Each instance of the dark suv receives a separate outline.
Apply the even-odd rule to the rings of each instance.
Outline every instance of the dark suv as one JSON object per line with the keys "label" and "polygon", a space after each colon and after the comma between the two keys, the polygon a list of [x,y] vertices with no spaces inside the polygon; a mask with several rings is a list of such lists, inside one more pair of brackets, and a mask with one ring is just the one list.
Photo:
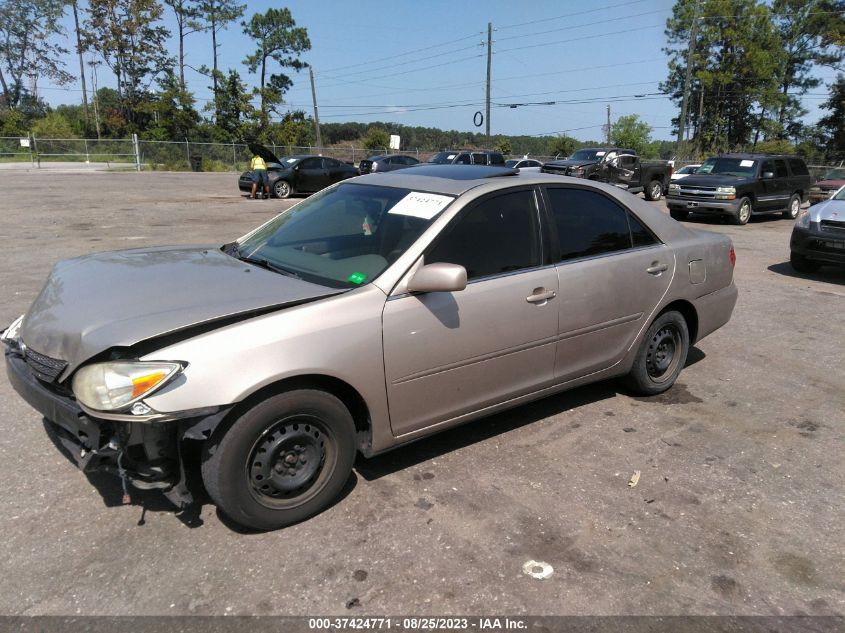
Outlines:
{"label": "dark suv", "polygon": [[445,151],[437,153],[426,162],[436,164],[454,164],[506,166],[505,160],[503,156],[500,152],[481,150],[460,150],[458,151]]}
{"label": "dark suv", "polygon": [[785,218],[796,218],[812,184],[812,179],[803,160],[795,156],[760,154],[733,153],[709,158],[697,169],[696,173],[669,185],[666,201],[672,217],[678,220],[686,218],[690,212],[697,212],[726,215],[736,224],[745,225],[753,214],[782,213]]}

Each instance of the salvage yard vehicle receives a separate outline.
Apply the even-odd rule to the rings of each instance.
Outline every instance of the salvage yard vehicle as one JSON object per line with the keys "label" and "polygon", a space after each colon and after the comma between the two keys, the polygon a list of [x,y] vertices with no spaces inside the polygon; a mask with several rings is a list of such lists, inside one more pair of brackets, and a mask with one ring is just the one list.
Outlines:
{"label": "salvage yard vehicle", "polygon": [[684,220],[691,212],[698,213],[718,214],[730,219],[734,224],[745,225],[753,215],[775,213],[782,213],[783,217],[792,219],[797,218],[802,204],[806,199],[812,183],[812,179],[804,161],[797,156],[735,153],[709,158],[704,161],[695,174],[670,184],[666,200],[671,216],[677,220]]}
{"label": "salvage yard vehicle", "polygon": [[831,170],[826,173],[815,183],[810,188],[808,197],[811,205],[821,202],[830,198],[842,187],[845,186],[845,167],[840,167]]}
{"label": "salvage yard vehicle", "polygon": [[402,154],[391,154],[387,155],[376,155],[360,161],[358,168],[358,173],[362,175],[370,173],[390,171],[405,168],[411,166],[418,165],[420,162],[417,158]]}
{"label": "salvage yard vehicle", "polygon": [[541,167],[540,172],[571,176],[613,184],[634,193],[643,192],[646,200],[659,200],[668,187],[672,173],[672,167],[667,161],[651,160],[641,160],[633,150],[617,148],[587,148],[576,151],[569,159],[548,162]]}
{"label": "salvage yard vehicle", "polygon": [[[298,193],[313,193],[342,180],[357,176],[359,171],[352,166],[332,158],[313,155],[297,155],[279,158],[267,148],[252,142],[249,146],[251,152],[262,157],[266,163],[269,185],[274,196],[283,199]],[[246,171],[239,176],[238,185],[240,191],[251,192],[253,181],[251,171]]]}
{"label": "salvage yard vehicle", "polygon": [[498,152],[483,150],[462,150],[458,151],[445,151],[439,152],[432,156],[426,163],[445,165],[451,164],[460,165],[485,165],[506,166],[505,160],[502,154]]}
{"label": "salvage yard vehicle", "polygon": [[790,261],[793,268],[802,273],[814,273],[824,264],[845,265],[845,186],[843,186],[828,200],[803,211],[794,225],[790,241]]}
{"label": "salvage yard vehicle", "polygon": [[698,164],[688,164],[673,172],[670,179],[673,182],[677,180],[681,180],[686,177],[697,172],[697,169],[702,165]]}
{"label": "salvage yard vehicle", "polygon": [[621,377],[632,393],[650,396],[670,389],[684,366],[690,346],[729,321],[738,293],[733,281],[734,250],[727,236],[686,228],[652,206],[610,185],[496,167],[426,165],[336,184],[303,201],[235,241],[222,245],[156,247],[87,255],[58,263],[30,309],[3,332],[7,373],[13,388],[45,418],[45,427],[84,471],[108,471],[139,488],[159,488],[180,507],[192,502],[181,451],[186,440],[202,443],[201,477],[213,502],[234,522],[253,529],[275,529],[310,517],[334,503],[348,479],[357,453],[371,456],[509,407],[598,380]]}

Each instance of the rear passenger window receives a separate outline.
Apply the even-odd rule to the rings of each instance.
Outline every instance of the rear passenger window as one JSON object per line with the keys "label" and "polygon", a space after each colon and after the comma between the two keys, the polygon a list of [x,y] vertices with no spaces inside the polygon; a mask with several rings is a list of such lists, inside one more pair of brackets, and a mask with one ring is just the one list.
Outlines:
{"label": "rear passenger window", "polygon": [[[627,212],[612,200],[596,192],[580,189],[552,188],[547,190],[551,206],[551,210],[560,248],[560,261],[563,261],[629,249],[632,244]],[[640,229],[645,230],[640,224]]]}
{"label": "rear passenger window", "polygon": [[775,159],[775,173],[776,177],[781,178],[788,178],[788,173],[786,163],[783,159]]}
{"label": "rear passenger window", "polygon": [[809,172],[804,161],[796,158],[792,158],[788,160],[790,169],[794,175],[809,175]]}
{"label": "rear passenger window", "polygon": [[445,262],[462,265],[467,269],[468,280],[510,272],[540,265],[541,259],[536,203],[533,191],[525,190],[510,193],[486,199],[456,219],[453,226],[425,257],[425,263]]}
{"label": "rear passenger window", "polygon": [[628,215],[628,219],[633,245],[634,248],[653,245],[658,243],[658,241],[649,230],[645,228],[641,222],[630,213]]}
{"label": "rear passenger window", "polygon": [[454,164],[470,164],[471,162],[470,155],[468,154],[461,154],[455,159]]}
{"label": "rear passenger window", "polygon": [[487,155],[480,153],[475,153],[471,156],[473,156],[473,163],[476,165],[487,165]]}

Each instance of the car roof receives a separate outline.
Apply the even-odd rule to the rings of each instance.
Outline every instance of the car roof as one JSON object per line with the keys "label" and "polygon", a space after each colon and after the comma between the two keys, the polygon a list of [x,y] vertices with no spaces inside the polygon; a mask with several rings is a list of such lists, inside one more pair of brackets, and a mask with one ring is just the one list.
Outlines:
{"label": "car roof", "polygon": [[783,154],[753,153],[728,153],[718,155],[717,158],[732,158],[751,159],[774,158],[801,158],[795,155]]}
{"label": "car roof", "polygon": [[519,174],[519,170],[505,167],[473,165],[446,165],[421,163],[401,170],[367,175],[355,180],[377,185],[406,188],[421,191],[454,195],[460,195],[473,188],[500,177],[508,181]]}

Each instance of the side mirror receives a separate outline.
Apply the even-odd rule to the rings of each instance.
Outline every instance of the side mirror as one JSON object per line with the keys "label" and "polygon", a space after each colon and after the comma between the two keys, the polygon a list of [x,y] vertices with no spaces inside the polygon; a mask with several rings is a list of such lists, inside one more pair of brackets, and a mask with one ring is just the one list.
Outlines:
{"label": "side mirror", "polygon": [[774,173],[772,172],[763,172],[762,177],[764,179],[770,179],[774,178]]}
{"label": "side mirror", "polygon": [[445,263],[434,263],[423,266],[416,271],[408,283],[408,292],[451,292],[464,290],[467,284],[467,276],[466,269],[460,265]]}

